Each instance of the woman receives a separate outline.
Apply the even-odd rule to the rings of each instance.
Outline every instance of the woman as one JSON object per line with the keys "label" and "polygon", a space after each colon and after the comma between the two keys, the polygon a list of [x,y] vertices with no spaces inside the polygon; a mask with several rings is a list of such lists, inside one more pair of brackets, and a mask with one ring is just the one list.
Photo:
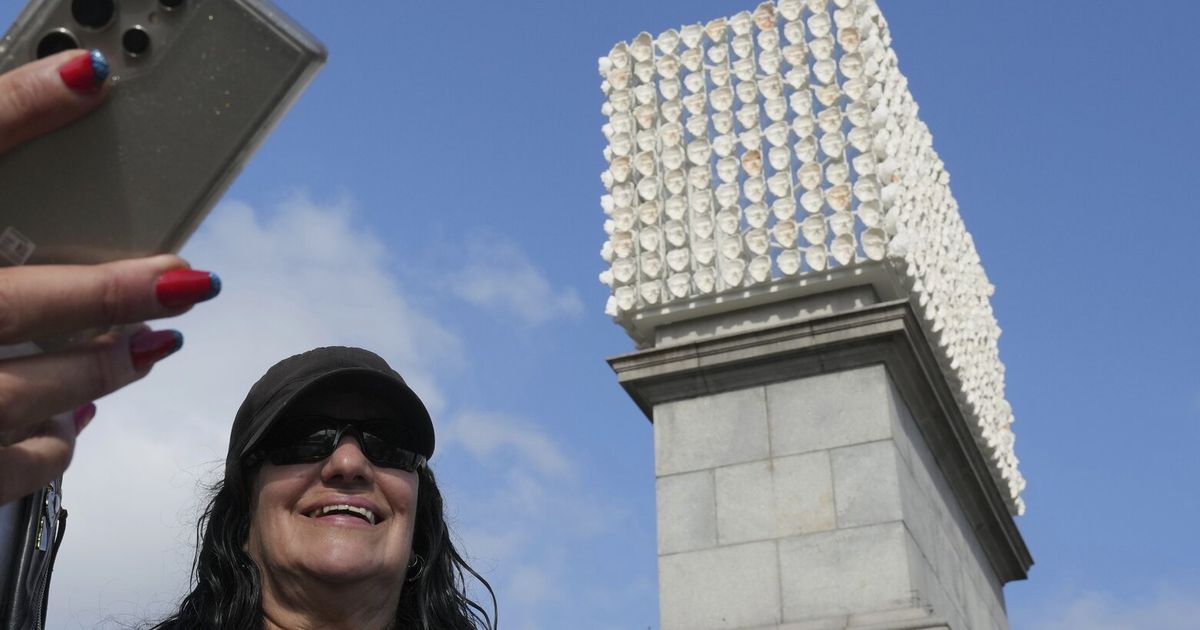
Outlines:
{"label": "woman", "polygon": [[[224,474],[199,525],[193,589],[175,614],[155,627],[165,630],[211,628],[234,629],[334,628],[451,630],[495,627],[495,600],[489,584],[462,559],[451,542],[436,481],[426,462],[434,450],[434,429],[424,405],[393,369],[379,356],[357,348],[332,347],[313,350],[284,360],[272,367],[251,389],[235,417]],[[465,580],[469,574],[492,596],[492,615],[467,595]]]}

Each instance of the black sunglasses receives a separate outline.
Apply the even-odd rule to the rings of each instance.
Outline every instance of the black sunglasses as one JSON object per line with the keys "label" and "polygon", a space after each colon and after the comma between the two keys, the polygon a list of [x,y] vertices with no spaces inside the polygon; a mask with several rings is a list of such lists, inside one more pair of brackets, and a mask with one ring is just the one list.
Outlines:
{"label": "black sunglasses", "polygon": [[351,421],[320,416],[289,417],[280,422],[281,429],[268,435],[257,450],[247,455],[244,464],[249,469],[265,461],[278,465],[318,462],[329,457],[341,442],[344,435],[356,438],[362,452],[371,463],[377,466],[415,472],[426,466],[426,457],[399,446],[404,442],[400,423],[393,419]]}

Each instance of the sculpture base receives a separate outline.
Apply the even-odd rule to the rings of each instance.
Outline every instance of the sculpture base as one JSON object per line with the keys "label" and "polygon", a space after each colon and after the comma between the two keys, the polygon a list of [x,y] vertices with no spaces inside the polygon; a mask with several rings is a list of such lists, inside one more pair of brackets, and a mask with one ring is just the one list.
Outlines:
{"label": "sculpture base", "polygon": [[656,347],[609,360],[623,385],[654,423],[657,486],[661,630],[745,629],[908,628],[1007,629],[1002,585],[1025,576],[1032,560],[905,299],[873,305],[868,295],[843,292],[830,310],[779,302],[774,315],[761,313],[740,325],[725,313],[720,321],[674,322]]}

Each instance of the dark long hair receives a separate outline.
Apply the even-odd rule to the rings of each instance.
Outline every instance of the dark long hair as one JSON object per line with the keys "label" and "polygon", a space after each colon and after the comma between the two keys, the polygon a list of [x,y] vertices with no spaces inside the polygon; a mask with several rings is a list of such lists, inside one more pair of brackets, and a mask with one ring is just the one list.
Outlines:
{"label": "dark long hair", "polygon": [[[247,476],[234,473],[212,487],[212,498],[197,523],[198,546],[193,566],[192,591],[184,597],[177,612],[154,626],[153,630],[260,630],[263,623],[261,581],[258,566],[243,549],[249,533],[251,496]],[[421,559],[410,571],[397,608],[395,628],[406,630],[495,630],[497,613],[495,595],[487,581],[466,562],[453,546],[443,512],[443,502],[432,471],[426,466],[419,471],[418,500],[412,550]],[[492,599],[492,615],[466,593],[468,576],[478,581]]]}

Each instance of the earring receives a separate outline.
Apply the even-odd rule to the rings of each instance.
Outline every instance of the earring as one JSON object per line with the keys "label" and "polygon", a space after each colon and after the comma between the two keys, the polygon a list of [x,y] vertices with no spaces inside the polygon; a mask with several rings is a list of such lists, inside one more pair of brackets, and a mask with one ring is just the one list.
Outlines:
{"label": "earring", "polygon": [[423,558],[418,553],[413,553],[413,557],[408,565],[407,570],[408,576],[405,581],[414,582],[418,580],[423,576],[426,566]]}

